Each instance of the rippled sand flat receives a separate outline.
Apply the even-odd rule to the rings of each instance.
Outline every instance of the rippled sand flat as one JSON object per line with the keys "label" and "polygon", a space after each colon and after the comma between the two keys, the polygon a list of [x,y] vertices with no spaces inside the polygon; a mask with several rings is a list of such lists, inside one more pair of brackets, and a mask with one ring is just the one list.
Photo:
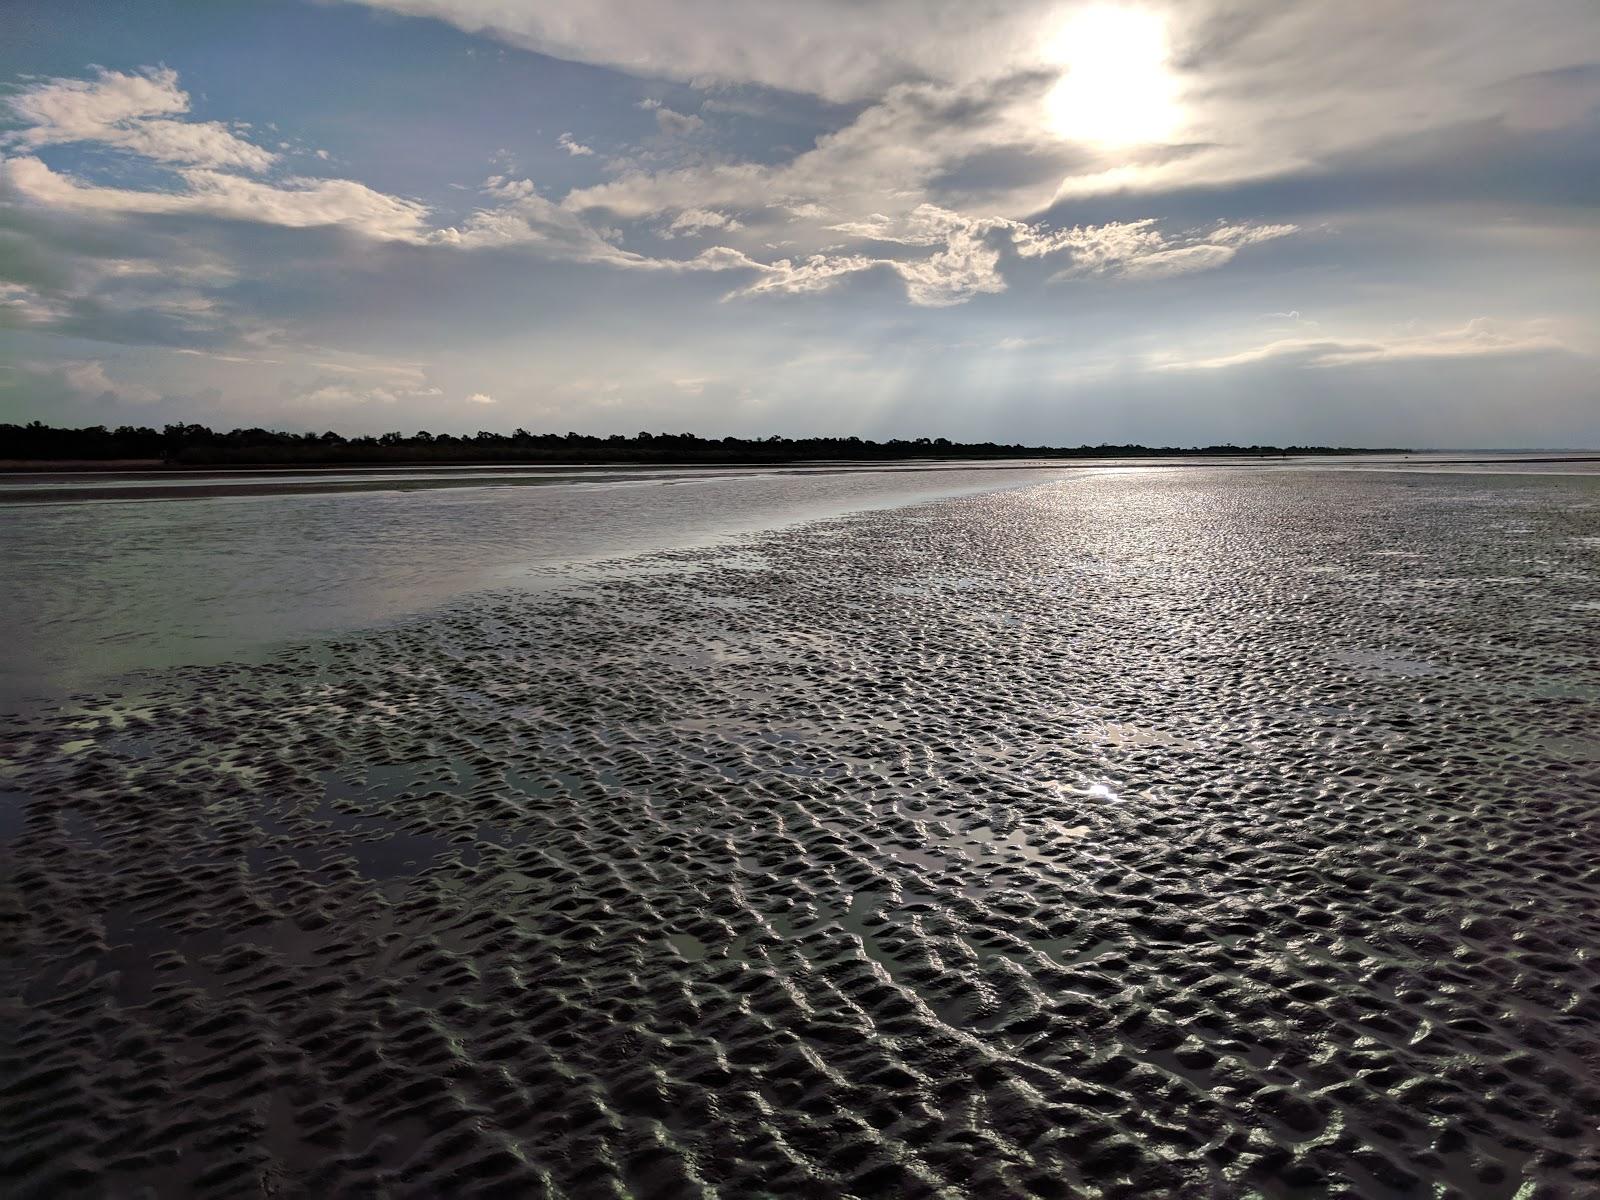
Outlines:
{"label": "rippled sand flat", "polygon": [[1600,480],[1190,471],[1115,474],[821,521],[721,548],[654,554],[553,596],[489,595],[389,630],[306,646],[259,666],[173,670],[3,726],[4,990],[0,1189],[9,1195],[1148,1196],[1564,1197],[1600,1194]]}

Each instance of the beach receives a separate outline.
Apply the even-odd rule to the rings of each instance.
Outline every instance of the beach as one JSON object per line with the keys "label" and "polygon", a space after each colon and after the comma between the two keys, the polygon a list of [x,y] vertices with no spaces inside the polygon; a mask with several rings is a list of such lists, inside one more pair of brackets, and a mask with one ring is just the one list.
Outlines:
{"label": "beach", "polygon": [[[14,1195],[1576,1196],[1600,1190],[1600,475],[1203,466],[1042,472],[940,482],[940,492],[794,494],[780,480],[740,528],[700,512],[635,539],[575,534],[505,576],[509,551],[537,526],[476,511],[457,537],[399,496],[209,498],[184,525],[224,545],[251,505],[374,504],[365,563],[304,592],[337,595],[327,628],[270,618],[254,640],[195,618],[183,650],[149,649],[164,592],[130,583],[119,609],[119,557],[108,549],[95,620],[159,659],[113,680],[19,644],[30,665],[1,724],[6,1191]],[[271,595],[272,546],[237,580]],[[296,508],[248,511],[292,543]],[[642,496],[618,529],[661,509],[666,489]]]}

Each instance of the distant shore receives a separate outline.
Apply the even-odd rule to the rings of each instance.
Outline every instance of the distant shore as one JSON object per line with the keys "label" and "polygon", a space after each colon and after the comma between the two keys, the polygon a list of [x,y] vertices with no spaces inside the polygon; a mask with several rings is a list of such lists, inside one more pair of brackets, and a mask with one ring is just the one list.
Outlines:
{"label": "distant shore", "polygon": [[634,436],[478,432],[472,435],[387,433],[379,436],[281,432],[256,428],[220,432],[201,425],[56,428],[35,421],[26,425],[0,424],[0,471],[154,470],[193,467],[259,467],[316,468],[527,465],[562,466],[670,465],[715,467],[838,462],[897,462],[921,460],[966,460],[1337,456],[1408,453],[1404,448],[1212,444],[1186,447],[1110,444],[1063,446],[957,442],[944,438],[891,439],[881,442],[854,437],[705,438],[694,434],[640,433]]}

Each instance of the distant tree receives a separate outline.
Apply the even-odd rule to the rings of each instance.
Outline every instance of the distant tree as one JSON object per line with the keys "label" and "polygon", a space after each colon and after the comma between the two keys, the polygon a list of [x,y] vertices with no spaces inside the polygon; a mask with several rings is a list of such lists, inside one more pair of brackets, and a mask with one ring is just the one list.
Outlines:
{"label": "distant tree", "polygon": [[881,443],[852,435],[792,439],[775,433],[762,438],[704,438],[692,432],[625,435],[535,434],[520,428],[511,436],[484,430],[465,436],[420,431],[410,438],[398,432],[348,438],[333,431],[277,431],[254,427],[219,433],[202,424],[168,424],[160,430],[136,426],[55,428],[33,419],[24,425],[0,424],[0,459],[41,462],[71,460],[157,459],[174,464],[300,464],[438,462],[751,462],[776,463],[842,457],[876,461],[914,458],[936,452],[942,456],[970,458],[1164,456],[1214,456],[1355,453],[1347,448],[1214,445],[1188,448],[1101,444],[1074,448],[953,442],[946,437],[891,438]]}

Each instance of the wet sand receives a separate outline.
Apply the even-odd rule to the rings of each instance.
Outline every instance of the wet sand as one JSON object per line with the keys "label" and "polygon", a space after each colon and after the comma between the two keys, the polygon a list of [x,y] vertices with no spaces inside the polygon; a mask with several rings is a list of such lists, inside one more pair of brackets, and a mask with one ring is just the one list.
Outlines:
{"label": "wet sand", "polygon": [[8,1195],[1149,1196],[1566,1197],[1600,1193],[1600,479],[1193,470],[1110,474],[815,521],[714,546],[636,556],[559,593],[492,592],[384,629],[309,643],[255,664],[174,668],[1,723],[5,1054],[2,1187]]}
{"label": "wet sand", "polygon": [[[320,495],[369,492],[403,493],[447,488],[528,487],[585,484],[604,486],[650,483],[700,483],[719,480],[842,475],[917,475],[1010,472],[1037,474],[1042,468],[1062,470],[1080,463],[1037,459],[1004,460],[915,460],[880,463],[725,464],[675,465],[626,464],[400,465],[309,468],[257,467],[0,473],[0,505]],[[1082,466],[1116,465],[1120,460],[1083,460]]]}

